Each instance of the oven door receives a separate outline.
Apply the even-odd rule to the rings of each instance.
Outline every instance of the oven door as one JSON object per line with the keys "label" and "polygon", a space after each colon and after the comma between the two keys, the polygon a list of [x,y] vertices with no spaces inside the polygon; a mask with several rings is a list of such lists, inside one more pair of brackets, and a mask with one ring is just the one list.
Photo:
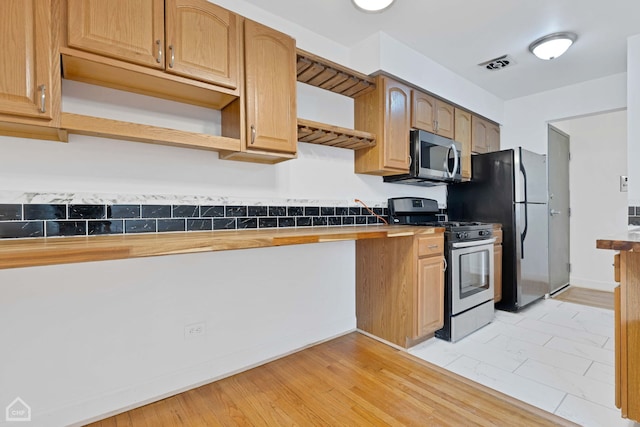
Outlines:
{"label": "oven door", "polygon": [[452,243],[450,249],[450,262],[451,314],[456,315],[494,298],[494,258],[493,247],[495,238],[478,241]]}

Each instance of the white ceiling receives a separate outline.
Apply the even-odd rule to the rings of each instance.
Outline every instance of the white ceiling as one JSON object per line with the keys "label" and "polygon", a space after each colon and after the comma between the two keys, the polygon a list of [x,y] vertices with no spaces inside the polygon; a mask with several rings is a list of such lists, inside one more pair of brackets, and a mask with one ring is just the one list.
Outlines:
{"label": "white ceiling", "polygon": [[[378,31],[382,31],[490,92],[505,100],[626,71],[626,38],[640,33],[640,0],[398,0],[387,10],[380,14],[367,14],[357,11],[350,0],[246,0],[251,3],[348,47],[352,46]],[[572,31],[578,35],[578,40],[564,56],[550,61],[539,60],[528,51],[528,45],[540,36],[559,31]],[[476,65],[508,53],[517,63],[499,71],[490,71]]]}

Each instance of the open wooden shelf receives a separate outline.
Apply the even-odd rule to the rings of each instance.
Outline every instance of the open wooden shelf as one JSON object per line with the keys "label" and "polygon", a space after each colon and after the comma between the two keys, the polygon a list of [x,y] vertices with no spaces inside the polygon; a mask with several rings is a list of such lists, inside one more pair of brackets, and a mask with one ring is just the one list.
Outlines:
{"label": "open wooden shelf", "polygon": [[201,149],[215,151],[240,151],[240,139],[184,131],[140,124],[63,112],[61,116],[61,128],[71,134],[75,134],[113,138],[132,141]]}
{"label": "open wooden shelf", "polygon": [[375,83],[374,78],[350,69],[341,65],[312,54],[297,48],[297,80],[301,82],[305,83],[343,95],[354,98],[371,91],[375,89]]}
{"label": "open wooden shelf", "polygon": [[375,135],[367,132],[349,129],[298,118],[297,122],[298,130],[298,141],[350,149],[356,150],[376,146]]}
{"label": "open wooden shelf", "polygon": [[239,90],[227,88],[183,77],[159,70],[120,61],[106,57],[65,47],[60,48],[62,61],[63,78],[135,93],[162,98],[174,101],[220,110],[239,97]]}

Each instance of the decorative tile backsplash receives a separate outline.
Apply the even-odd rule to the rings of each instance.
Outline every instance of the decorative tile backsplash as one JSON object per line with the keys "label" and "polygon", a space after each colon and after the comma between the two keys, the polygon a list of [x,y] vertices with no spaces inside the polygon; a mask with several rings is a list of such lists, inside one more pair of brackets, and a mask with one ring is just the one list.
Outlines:
{"label": "decorative tile backsplash", "polygon": [[[349,206],[297,206],[231,205],[209,205],[123,204],[69,204],[57,203],[45,204],[29,203],[27,204],[0,204],[0,238],[58,237],[132,233],[147,233],[185,231],[230,230],[291,227],[364,225],[382,223],[379,219],[364,208]],[[388,216],[387,208],[375,207],[371,210],[384,217]]]}
{"label": "decorative tile backsplash", "polygon": [[640,206],[629,206],[628,209],[628,225],[640,226]]}

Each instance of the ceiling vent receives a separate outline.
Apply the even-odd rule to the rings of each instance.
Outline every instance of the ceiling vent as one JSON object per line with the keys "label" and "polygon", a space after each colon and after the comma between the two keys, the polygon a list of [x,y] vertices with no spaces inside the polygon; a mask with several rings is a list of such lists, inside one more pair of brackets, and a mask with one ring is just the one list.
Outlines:
{"label": "ceiling vent", "polygon": [[506,54],[504,55],[479,64],[478,65],[488,70],[493,71],[500,70],[512,65],[516,64],[515,60],[509,55]]}

